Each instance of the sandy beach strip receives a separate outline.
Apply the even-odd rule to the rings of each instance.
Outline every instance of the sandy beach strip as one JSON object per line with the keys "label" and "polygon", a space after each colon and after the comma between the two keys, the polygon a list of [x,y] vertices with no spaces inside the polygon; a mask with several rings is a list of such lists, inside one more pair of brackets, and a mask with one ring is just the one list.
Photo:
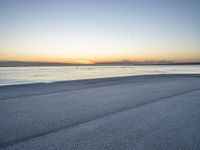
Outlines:
{"label": "sandy beach strip", "polygon": [[40,149],[56,150],[54,149],[85,150],[96,150],[111,149],[116,150],[135,149],[140,150],[171,149],[200,149],[200,75],[196,74],[167,74],[163,75],[149,75],[137,76],[119,77],[58,82],[54,83],[41,83],[21,85],[0,86],[0,149],[18,149],[20,150],[31,149],[35,150]]}

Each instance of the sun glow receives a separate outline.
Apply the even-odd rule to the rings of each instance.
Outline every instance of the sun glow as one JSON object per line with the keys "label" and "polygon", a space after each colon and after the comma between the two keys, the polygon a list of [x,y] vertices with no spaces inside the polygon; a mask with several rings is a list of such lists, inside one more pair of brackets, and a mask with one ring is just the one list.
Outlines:
{"label": "sun glow", "polygon": [[95,64],[95,62],[87,60],[80,59],[78,60],[74,60],[74,63],[81,64]]}

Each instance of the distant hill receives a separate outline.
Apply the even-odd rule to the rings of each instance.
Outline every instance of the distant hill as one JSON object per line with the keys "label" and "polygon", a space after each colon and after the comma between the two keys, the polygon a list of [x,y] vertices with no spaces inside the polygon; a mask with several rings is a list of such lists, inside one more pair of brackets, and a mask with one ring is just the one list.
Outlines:
{"label": "distant hill", "polygon": [[22,67],[39,66],[77,66],[75,65],[80,66],[117,66],[124,65],[122,66],[139,65],[200,65],[200,62],[180,62],[162,61],[146,61],[142,62],[130,61],[126,61],[108,62],[99,62],[95,64],[84,64],[62,63],[44,62],[35,62],[17,61],[0,61],[0,67]]}
{"label": "distant hill", "polygon": [[17,61],[0,61],[0,67],[21,67],[36,66],[63,66],[72,65],[74,64],[66,63],[60,63],[44,62],[33,62]]}
{"label": "distant hill", "polygon": [[130,61],[120,61],[116,62],[101,62],[94,64],[97,65],[109,65],[107,66],[112,65],[117,65],[115,66],[119,65],[123,65],[127,66],[132,65],[200,65],[200,62],[180,62],[164,61],[146,61],[142,62]]}

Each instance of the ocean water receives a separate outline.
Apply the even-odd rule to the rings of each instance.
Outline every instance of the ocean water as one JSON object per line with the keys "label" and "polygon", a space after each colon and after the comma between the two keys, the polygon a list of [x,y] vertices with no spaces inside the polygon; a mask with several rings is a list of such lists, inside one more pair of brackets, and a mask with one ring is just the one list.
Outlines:
{"label": "ocean water", "polygon": [[4,85],[21,84],[30,83],[47,82],[51,82],[67,80],[89,79],[92,78],[113,77],[120,76],[141,75],[152,74],[173,74],[180,73],[189,74],[193,73],[196,74],[200,74],[200,65],[150,65],[148,66],[77,66],[79,67],[74,66],[70,66],[62,67],[64,66],[36,67],[0,67],[0,86]]}

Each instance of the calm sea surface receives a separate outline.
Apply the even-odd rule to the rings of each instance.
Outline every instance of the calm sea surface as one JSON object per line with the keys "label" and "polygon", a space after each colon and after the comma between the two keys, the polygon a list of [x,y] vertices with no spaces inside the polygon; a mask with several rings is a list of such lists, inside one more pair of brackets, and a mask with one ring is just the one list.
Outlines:
{"label": "calm sea surface", "polygon": [[21,67],[0,67],[0,85],[24,84],[26,83],[49,82],[59,81],[66,80],[75,80],[80,79],[99,78],[106,77],[125,76],[135,75],[158,74],[164,74],[187,73],[192,74],[190,73],[200,74],[200,65],[172,65],[174,66],[166,65],[157,65],[155,66],[84,66],[80,66],[76,68],[76,66],[70,66],[65,67],[61,66],[55,67]]}

